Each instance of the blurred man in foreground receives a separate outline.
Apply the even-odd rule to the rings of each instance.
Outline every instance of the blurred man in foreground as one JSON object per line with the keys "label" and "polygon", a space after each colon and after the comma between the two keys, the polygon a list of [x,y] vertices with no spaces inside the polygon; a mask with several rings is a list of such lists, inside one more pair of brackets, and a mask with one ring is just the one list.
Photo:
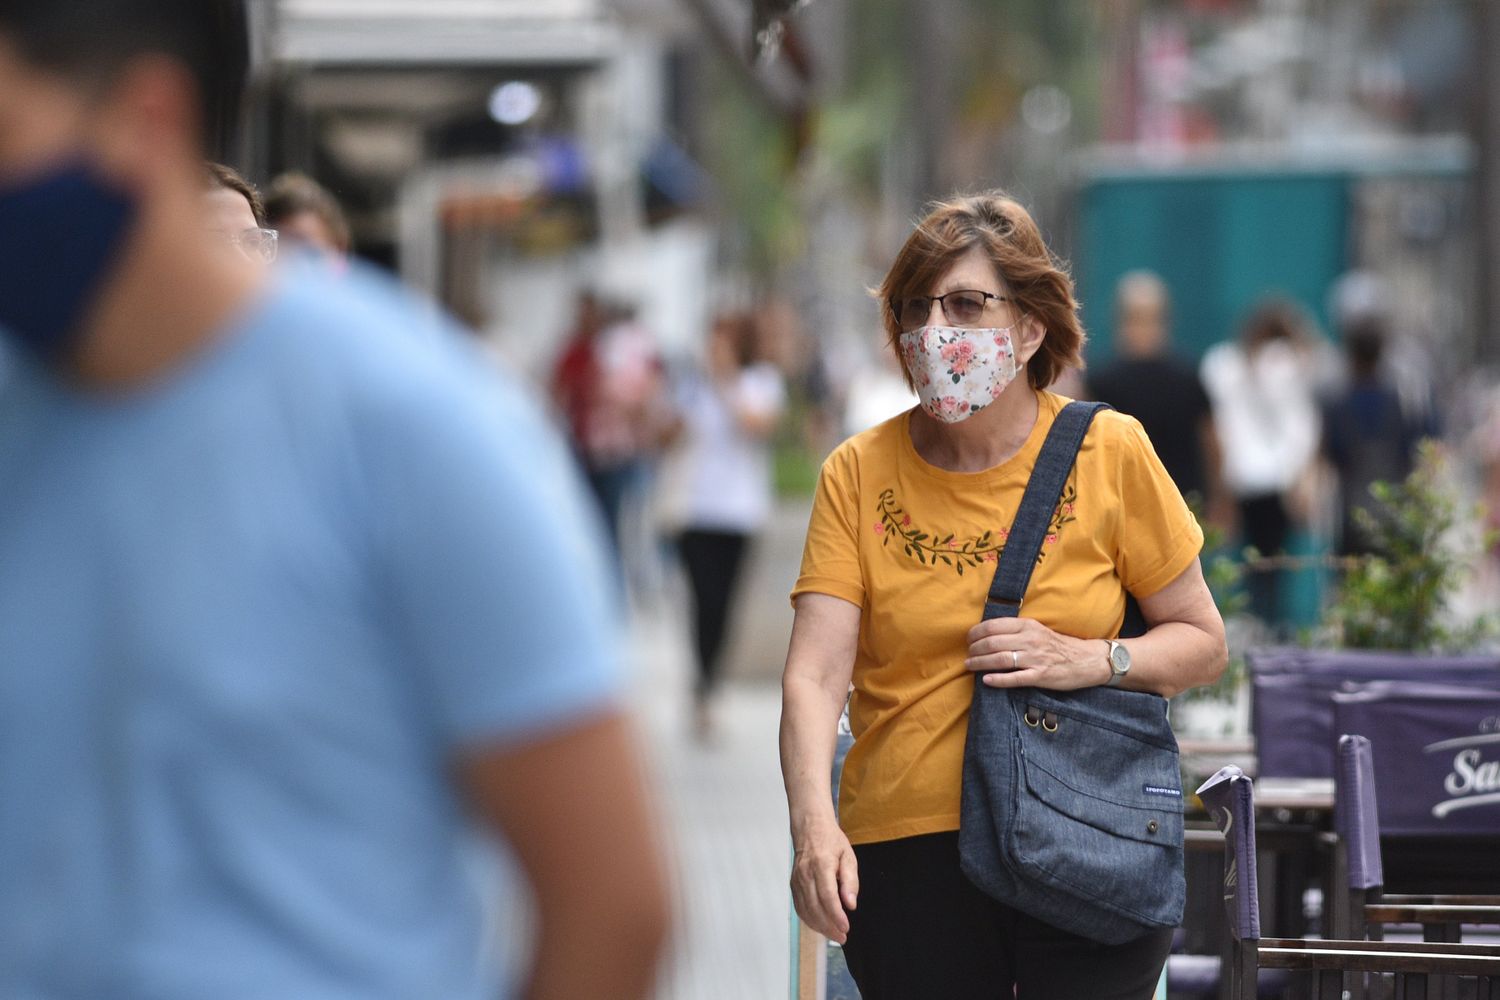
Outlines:
{"label": "blurred man in foreground", "polygon": [[504,835],[531,881],[537,906],[535,961],[517,991],[531,1000],[642,997],[647,991],[667,922],[661,859],[621,701],[623,680],[596,533],[544,422],[455,337],[412,335],[427,313],[369,277],[330,287],[300,273],[245,267],[240,251],[204,224],[203,112],[236,84],[221,68],[244,63],[222,35],[223,0],[0,0],[0,327],[15,369],[0,406],[0,996],[49,1000],[256,998],[485,998],[512,996],[493,962],[493,903],[475,889],[472,831],[484,827]]}

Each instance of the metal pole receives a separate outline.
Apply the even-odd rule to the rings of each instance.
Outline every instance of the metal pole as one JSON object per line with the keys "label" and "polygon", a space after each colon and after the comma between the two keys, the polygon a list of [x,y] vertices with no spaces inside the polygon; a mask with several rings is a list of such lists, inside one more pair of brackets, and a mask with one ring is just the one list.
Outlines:
{"label": "metal pole", "polygon": [[1475,190],[1479,221],[1477,239],[1478,316],[1474,329],[1473,357],[1481,364],[1493,364],[1500,360],[1500,3],[1482,2],[1471,5],[1476,20],[1477,60],[1479,68],[1479,92],[1476,101],[1475,142],[1476,153]]}

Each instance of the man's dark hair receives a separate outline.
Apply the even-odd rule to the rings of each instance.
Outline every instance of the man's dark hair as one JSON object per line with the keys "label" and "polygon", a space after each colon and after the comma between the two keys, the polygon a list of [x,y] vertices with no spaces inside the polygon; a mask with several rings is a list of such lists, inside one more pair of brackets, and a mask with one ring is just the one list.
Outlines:
{"label": "man's dark hair", "polygon": [[1358,380],[1369,380],[1378,373],[1386,339],[1383,324],[1375,318],[1363,318],[1350,323],[1344,331],[1344,346],[1349,361],[1351,374]]}
{"label": "man's dark hair", "polygon": [[310,213],[320,219],[339,248],[347,252],[350,242],[350,232],[347,220],[339,204],[329,191],[310,177],[298,172],[289,172],[276,177],[272,182],[265,200],[265,212],[269,225],[274,227],[296,215]]}
{"label": "man's dark hair", "polygon": [[134,57],[154,53],[172,58],[187,67],[199,90],[203,139],[209,150],[218,152],[227,147],[237,125],[241,96],[249,67],[249,43],[244,0],[0,0],[0,31],[27,62],[85,84],[106,83]]}

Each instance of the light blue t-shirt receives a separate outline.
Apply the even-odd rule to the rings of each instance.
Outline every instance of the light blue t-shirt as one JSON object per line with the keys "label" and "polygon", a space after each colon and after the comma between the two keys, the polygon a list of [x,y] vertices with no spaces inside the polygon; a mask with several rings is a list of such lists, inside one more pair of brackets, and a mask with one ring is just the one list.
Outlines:
{"label": "light blue t-shirt", "polygon": [[449,766],[461,747],[511,745],[619,702],[618,631],[596,524],[558,442],[522,392],[422,307],[377,278],[288,272],[219,338],[158,385],[113,399],[64,387],[25,362],[14,364],[0,397],[0,996],[7,1000],[476,999],[504,996],[500,972],[480,956],[495,950],[470,858],[472,831]]}

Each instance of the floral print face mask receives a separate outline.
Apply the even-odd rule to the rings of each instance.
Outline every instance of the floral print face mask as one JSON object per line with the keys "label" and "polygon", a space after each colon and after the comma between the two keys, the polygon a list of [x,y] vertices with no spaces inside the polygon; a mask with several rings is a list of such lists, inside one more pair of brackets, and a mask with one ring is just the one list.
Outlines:
{"label": "floral print face mask", "polygon": [[900,334],[899,345],[904,361],[914,380],[921,406],[930,416],[944,423],[955,423],[966,419],[992,403],[1016,377],[1018,369],[1011,333],[1014,327],[977,329],[939,326],[926,326]]}

